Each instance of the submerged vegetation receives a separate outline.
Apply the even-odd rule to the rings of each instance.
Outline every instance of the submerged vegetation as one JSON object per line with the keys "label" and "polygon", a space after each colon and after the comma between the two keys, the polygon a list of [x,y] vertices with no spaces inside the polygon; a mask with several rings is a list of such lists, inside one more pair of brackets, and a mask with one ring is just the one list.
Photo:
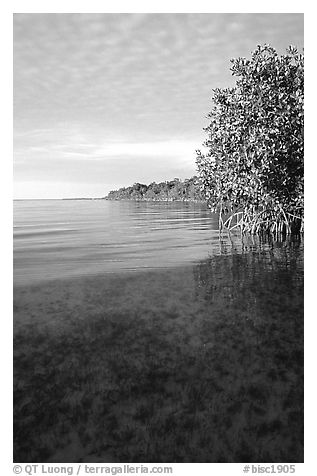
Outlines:
{"label": "submerged vegetation", "polygon": [[181,268],[126,275],[103,276],[74,280],[49,282],[37,286],[21,287],[15,290],[14,391],[14,462],[21,462],[225,462],[303,462],[303,309],[301,243],[297,240],[266,245],[245,242],[245,253],[214,257],[203,261],[193,268]]}
{"label": "submerged vegetation", "polygon": [[231,73],[238,78],[235,87],[226,89],[214,89],[213,108],[208,116],[210,122],[206,130],[208,137],[204,145],[208,149],[205,154],[197,150],[197,166],[204,193],[210,208],[220,212],[219,225],[230,230],[237,227],[246,232],[297,233],[303,230],[304,154],[304,139],[303,135],[304,119],[303,105],[304,95],[304,56],[294,47],[289,47],[286,55],[279,56],[274,48],[268,45],[259,45],[252,55],[250,60],[244,58],[232,59]]}
{"label": "submerged vegetation", "polygon": [[133,186],[120,188],[119,190],[110,191],[108,195],[105,198],[109,200],[132,200],[155,201],[202,201],[204,200],[202,195],[198,178],[195,176],[191,178],[183,181],[177,178],[173,180],[158,183],[154,182],[148,185],[136,183]]}

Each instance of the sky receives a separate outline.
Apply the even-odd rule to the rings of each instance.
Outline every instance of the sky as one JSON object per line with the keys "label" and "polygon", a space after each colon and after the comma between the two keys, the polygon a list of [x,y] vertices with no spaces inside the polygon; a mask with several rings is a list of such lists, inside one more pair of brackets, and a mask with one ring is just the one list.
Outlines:
{"label": "sky", "polygon": [[212,89],[233,86],[235,81],[230,72],[230,58],[248,57],[258,44],[270,43],[282,54],[290,43],[303,49],[304,25],[303,14],[219,14],[205,13],[201,14],[51,13],[15,13],[14,21],[14,199],[82,197],[103,197],[111,190],[137,182],[146,183],[170,180],[175,177],[188,178],[195,174],[195,150],[200,148],[206,137],[203,128],[208,125],[207,115],[211,107]]}

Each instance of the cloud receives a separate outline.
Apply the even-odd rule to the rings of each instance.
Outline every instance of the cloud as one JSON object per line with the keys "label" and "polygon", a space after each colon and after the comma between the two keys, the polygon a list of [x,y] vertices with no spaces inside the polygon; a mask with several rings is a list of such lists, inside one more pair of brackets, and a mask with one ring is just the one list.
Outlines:
{"label": "cloud", "polygon": [[69,177],[69,172],[73,170],[72,180],[79,176],[86,176],[87,180],[100,181],[100,171],[107,174],[109,172],[113,176],[120,177],[127,184],[132,171],[136,181],[140,175],[150,182],[159,170],[161,179],[171,178],[176,172],[182,176],[189,170],[194,173],[195,161],[195,151],[199,146],[198,141],[168,140],[170,141],[136,142],[112,142],[95,144],[86,142],[77,144],[71,143],[57,144],[51,143],[44,146],[35,146],[23,147],[15,151],[14,174],[17,179],[27,175],[29,180],[51,177]]}
{"label": "cloud", "polygon": [[[115,184],[126,186],[136,182],[149,183],[153,181],[162,181],[177,177],[185,179],[195,174],[195,151],[200,145],[199,140],[177,139],[146,141],[141,142],[119,139],[106,141],[95,135],[81,132],[77,129],[66,131],[62,126],[60,134],[55,130],[40,129],[34,130],[29,134],[16,134],[14,156],[14,178],[17,185],[16,190],[17,196],[21,196],[22,192],[28,189],[27,183],[39,183],[46,182],[70,184],[83,183],[96,185],[96,190],[103,186],[105,191],[115,188]],[[31,186],[27,196],[33,193]],[[42,193],[43,187],[37,189]]]}
{"label": "cloud", "polygon": [[170,141],[135,143],[121,143],[105,144],[101,147],[95,150],[95,157],[99,158],[103,157],[130,156],[139,157],[165,157],[163,156],[184,158],[191,154],[197,148],[197,144],[195,142],[168,140]]}
{"label": "cloud", "polygon": [[[83,181],[84,167],[89,168],[88,179],[97,181],[110,165],[112,177],[116,166],[125,184],[136,175],[132,174],[133,163],[146,168],[146,176],[151,181],[151,169],[161,177],[164,167],[166,178],[180,172],[188,173],[194,166],[195,149],[203,142],[203,127],[207,125],[206,116],[211,107],[212,88],[232,86],[234,82],[229,70],[231,57],[248,56],[258,43],[271,42],[281,53],[289,43],[303,45],[303,15],[299,14],[54,14],[22,14],[14,14],[14,71],[15,179],[29,178],[62,180],[66,177]],[[159,160],[165,166],[158,170]],[[130,172],[125,177],[125,169]]]}

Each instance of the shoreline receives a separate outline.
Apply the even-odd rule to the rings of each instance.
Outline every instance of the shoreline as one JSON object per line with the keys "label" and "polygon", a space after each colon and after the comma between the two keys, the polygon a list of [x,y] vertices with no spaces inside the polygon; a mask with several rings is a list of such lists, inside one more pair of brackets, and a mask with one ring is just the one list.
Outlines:
{"label": "shoreline", "polygon": [[176,199],[160,199],[156,200],[150,199],[130,199],[124,198],[126,199],[115,199],[104,197],[100,199],[116,202],[118,201],[131,202],[146,202],[171,203],[175,202],[178,203],[192,203],[207,204],[206,200],[196,200],[182,199],[184,200]]}

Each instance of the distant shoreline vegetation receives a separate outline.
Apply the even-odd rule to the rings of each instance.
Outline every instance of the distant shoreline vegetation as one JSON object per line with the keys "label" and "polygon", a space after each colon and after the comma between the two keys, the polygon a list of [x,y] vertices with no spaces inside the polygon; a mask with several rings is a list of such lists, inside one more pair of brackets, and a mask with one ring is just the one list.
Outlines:
{"label": "distant shoreline vegetation", "polygon": [[206,202],[202,194],[199,180],[197,176],[192,177],[183,181],[177,178],[170,181],[161,182],[159,183],[153,182],[148,185],[139,183],[136,183],[128,187],[123,187],[117,190],[110,191],[103,199],[110,200],[123,200],[146,201],[175,201],[198,202]]}

